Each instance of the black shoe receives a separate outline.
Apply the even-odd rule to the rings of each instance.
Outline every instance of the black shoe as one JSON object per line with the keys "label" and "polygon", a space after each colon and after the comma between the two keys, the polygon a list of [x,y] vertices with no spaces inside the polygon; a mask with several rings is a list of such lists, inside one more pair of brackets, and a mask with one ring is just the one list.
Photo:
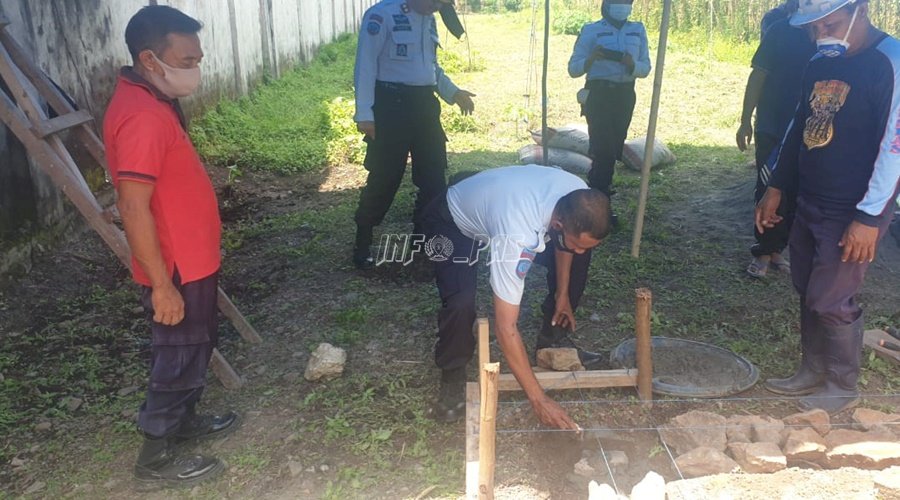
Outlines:
{"label": "black shoe", "polygon": [[428,415],[434,420],[445,423],[453,423],[460,419],[465,413],[465,387],[466,377],[465,366],[459,368],[448,370],[442,370],[442,373],[438,398],[429,410]]}
{"label": "black shoe", "polygon": [[375,268],[375,263],[372,257],[370,249],[373,239],[373,227],[369,226],[357,225],[353,254],[352,259],[354,265],[357,269],[366,271]]}
{"label": "black shoe", "polygon": [[190,487],[215,477],[225,469],[224,465],[218,458],[199,455],[177,455],[176,446],[170,437],[155,438],[146,436],[134,469],[134,477],[139,490],[144,491],[162,488],[171,488]]}
{"label": "black shoe", "polygon": [[359,250],[354,250],[353,256],[352,260],[354,265],[358,270],[367,271],[372,270],[375,266],[374,260],[371,256],[368,248],[361,251]]}
{"label": "black shoe", "polygon": [[535,351],[546,348],[572,348],[576,349],[581,364],[588,370],[595,369],[600,369],[604,363],[604,357],[602,354],[585,350],[577,346],[573,340],[569,337],[568,333],[564,328],[557,326],[548,326],[545,324],[538,336]]}
{"label": "black shoe", "polygon": [[239,415],[232,411],[230,411],[225,414],[220,416],[216,415],[193,415],[184,421],[174,436],[175,443],[180,446],[188,446],[204,440],[221,438],[231,434],[240,427],[241,419]]}

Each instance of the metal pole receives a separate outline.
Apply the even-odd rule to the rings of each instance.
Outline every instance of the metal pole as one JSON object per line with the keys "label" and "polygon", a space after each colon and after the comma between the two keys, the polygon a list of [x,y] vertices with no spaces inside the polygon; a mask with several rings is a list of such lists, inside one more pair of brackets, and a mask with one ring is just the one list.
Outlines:
{"label": "metal pole", "polygon": [[543,65],[542,76],[542,157],[544,165],[549,165],[548,133],[547,116],[548,100],[547,87],[549,49],[550,13],[550,0],[545,0],[544,25]]}
{"label": "metal pole", "polygon": [[659,37],[654,83],[648,129],[646,139],[639,200],[634,230],[631,255],[636,258],[638,257],[643,229],[643,225],[648,195],[651,164],[655,142],[655,137],[665,58],[671,8],[671,0],[664,0],[664,5]]}

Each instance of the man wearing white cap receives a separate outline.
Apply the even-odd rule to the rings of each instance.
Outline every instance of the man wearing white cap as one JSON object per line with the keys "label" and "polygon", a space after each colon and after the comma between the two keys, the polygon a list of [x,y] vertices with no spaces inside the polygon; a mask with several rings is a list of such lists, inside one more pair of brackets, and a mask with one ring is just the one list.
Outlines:
{"label": "man wearing white cap", "polygon": [[900,42],[870,25],[868,0],[800,0],[799,10],[791,17],[791,24],[805,26],[817,43],[818,51],[805,71],[800,104],[779,151],[769,188],[756,208],[755,221],[760,232],[773,227],[782,219],[776,213],[783,188],[796,179],[798,186],[797,212],[790,238],[793,284],[800,295],[801,363],[797,373],[786,379],[768,379],[765,388],[783,395],[809,395],[799,401],[804,409],[822,408],[832,414],[855,405],[858,399],[857,383],[860,369],[863,326],[862,311],[854,298],[862,284],[868,264],[874,260],[877,244],[887,231],[893,212],[893,200],[897,197],[900,164]]}

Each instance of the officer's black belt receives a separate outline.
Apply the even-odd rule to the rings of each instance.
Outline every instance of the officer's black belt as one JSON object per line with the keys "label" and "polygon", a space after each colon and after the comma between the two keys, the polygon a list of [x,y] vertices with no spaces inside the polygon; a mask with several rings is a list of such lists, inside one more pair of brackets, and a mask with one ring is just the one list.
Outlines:
{"label": "officer's black belt", "polygon": [[433,94],[437,88],[435,85],[419,86],[408,85],[400,83],[376,81],[376,87],[381,89],[399,93],[414,94]]}
{"label": "officer's black belt", "polygon": [[634,81],[624,82],[616,82],[608,80],[599,79],[595,80],[589,80],[586,85],[587,89],[610,88],[621,88],[634,87],[635,83]]}

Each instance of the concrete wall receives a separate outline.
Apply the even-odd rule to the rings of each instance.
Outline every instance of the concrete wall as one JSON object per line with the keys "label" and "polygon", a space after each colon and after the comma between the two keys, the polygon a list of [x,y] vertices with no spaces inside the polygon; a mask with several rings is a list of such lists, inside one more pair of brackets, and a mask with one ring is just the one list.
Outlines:
{"label": "concrete wall", "polygon": [[[195,113],[225,97],[234,97],[248,93],[268,73],[276,78],[293,66],[311,60],[320,44],[332,41],[338,34],[357,31],[364,11],[377,0],[149,0],[153,3],[171,5],[202,21],[205,26],[199,34],[205,55],[202,65],[203,79],[197,94],[183,103],[188,113]],[[98,124],[102,123],[102,114],[114,87],[118,68],[131,63],[124,40],[124,29],[131,16],[145,4],[147,0],[0,0],[0,11],[12,22],[7,28],[44,71],[75,99],[79,106],[90,111]],[[45,227],[57,220],[63,209],[59,194],[41,172],[29,165],[15,138],[0,124],[0,248],[24,227]]]}

